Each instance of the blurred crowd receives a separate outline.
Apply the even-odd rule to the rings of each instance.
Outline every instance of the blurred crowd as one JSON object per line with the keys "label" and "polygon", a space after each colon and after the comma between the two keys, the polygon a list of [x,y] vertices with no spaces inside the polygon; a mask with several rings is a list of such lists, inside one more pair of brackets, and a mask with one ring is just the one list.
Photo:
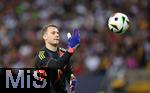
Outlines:
{"label": "blurred crowd", "polygon": [[[72,59],[73,65],[73,69],[76,75],[79,75],[91,72],[107,70],[113,69],[115,73],[115,69],[112,68],[127,68],[131,69],[140,68],[150,68],[150,21],[150,17],[148,9],[150,2],[149,0],[0,0],[0,67],[13,67],[11,68],[20,67],[33,67],[34,63],[34,57],[38,50],[44,46],[40,30],[44,25],[49,23],[57,25],[61,30],[60,32],[61,36],[60,46],[66,48],[67,40],[66,32],[71,32],[73,28],[79,28],[81,36],[81,43],[79,48],[75,54]],[[121,35],[113,34],[108,28],[107,23],[109,16],[116,12],[121,12],[126,14],[129,18],[130,22],[130,27],[126,34]],[[109,72],[113,74],[112,70]]]}

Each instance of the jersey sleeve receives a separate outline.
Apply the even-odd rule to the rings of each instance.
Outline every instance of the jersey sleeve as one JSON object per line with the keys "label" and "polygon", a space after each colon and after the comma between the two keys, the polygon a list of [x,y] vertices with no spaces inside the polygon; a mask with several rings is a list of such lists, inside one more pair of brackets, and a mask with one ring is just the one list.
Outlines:
{"label": "jersey sleeve", "polygon": [[47,57],[45,53],[45,51],[38,51],[40,52],[36,55],[35,60],[35,67],[38,68],[46,68],[44,67],[48,68],[46,67],[51,68],[61,68],[65,66],[67,64],[69,64],[69,60],[71,56],[71,54],[66,51],[63,56],[59,57],[58,59],[54,59],[51,57]]}
{"label": "jersey sleeve", "polygon": [[[66,80],[68,81],[69,84],[72,75],[73,75],[72,66],[71,62],[69,62],[70,63],[64,66],[64,70],[65,70],[65,78],[66,78]],[[68,50],[64,49],[64,48],[59,48],[61,52],[60,52],[60,55],[62,54]],[[70,61],[70,60],[69,60]]]}
{"label": "jersey sleeve", "polygon": [[73,71],[72,70],[72,66],[73,65],[69,64],[65,67],[66,70],[65,77],[68,83],[70,82],[72,76],[74,76],[75,78]]}

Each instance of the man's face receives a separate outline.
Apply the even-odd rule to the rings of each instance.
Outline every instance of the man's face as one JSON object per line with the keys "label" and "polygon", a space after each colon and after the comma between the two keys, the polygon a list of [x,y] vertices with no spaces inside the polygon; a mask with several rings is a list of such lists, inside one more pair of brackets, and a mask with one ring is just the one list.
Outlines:
{"label": "man's face", "polygon": [[55,27],[48,27],[48,28],[44,35],[43,36],[43,37],[46,43],[47,42],[49,44],[54,45],[58,45],[59,44],[59,40],[60,38],[58,29]]}

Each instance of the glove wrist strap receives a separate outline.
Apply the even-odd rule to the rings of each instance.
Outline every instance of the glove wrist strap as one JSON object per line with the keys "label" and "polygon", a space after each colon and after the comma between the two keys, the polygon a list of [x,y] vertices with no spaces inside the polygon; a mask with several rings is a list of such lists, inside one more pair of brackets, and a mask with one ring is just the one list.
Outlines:
{"label": "glove wrist strap", "polygon": [[68,51],[71,55],[72,54],[74,53],[74,48],[69,48]]}

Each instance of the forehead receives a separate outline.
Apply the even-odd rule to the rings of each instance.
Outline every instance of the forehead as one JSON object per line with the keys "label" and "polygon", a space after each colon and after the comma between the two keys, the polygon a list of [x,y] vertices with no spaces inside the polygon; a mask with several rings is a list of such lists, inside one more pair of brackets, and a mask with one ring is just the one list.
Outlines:
{"label": "forehead", "polygon": [[55,27],[48,27],[47,30],[49,32],[59,32],[57,28]]}

